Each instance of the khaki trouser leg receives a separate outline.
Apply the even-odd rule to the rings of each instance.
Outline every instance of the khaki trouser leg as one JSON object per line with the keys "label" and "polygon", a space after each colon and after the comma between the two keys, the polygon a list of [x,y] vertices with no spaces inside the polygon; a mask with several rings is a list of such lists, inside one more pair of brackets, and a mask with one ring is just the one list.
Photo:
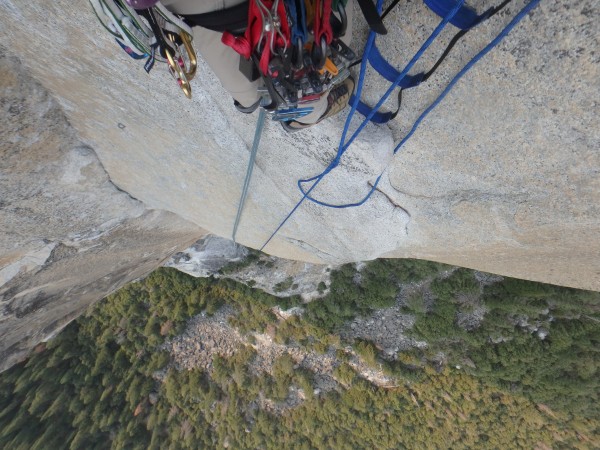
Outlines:
{"label": "khaki trouser leg", "polygon": [[[256,103],[259,99],[258,88],[263,85],[261,79],[251,82],[239,71],[240,56],[231,48],[221,43],[221,33],[216,32],[199,27],[193,27],[194,47],[217,76],[226,90],[244,107],[248,107]],[[175,13],[184,14],[199,14],[222,9],[237,5],[244,0],[163,0],[162,3]],[[314,106],[314,111],[302,119],[303,123],[314,123],[320,118],[327,106],[327,98],[325,94]],[[347,8],[348,24],[346,35],[342,40],[349,46],[352,34],[353,14],[353,0],[349,0]]]}
{"label": "khaki trouser leg", "polygon": [[251,82],[239,70],[240,55],[231,48],[221,43],[221,35],[223,34],[199,27],[194,27],[194,46],[219,79],[222,85],[230,94],[235,99],[244,107],[248,107],[256,103],[260,97],[257,90],[263,83],[261,79]]}

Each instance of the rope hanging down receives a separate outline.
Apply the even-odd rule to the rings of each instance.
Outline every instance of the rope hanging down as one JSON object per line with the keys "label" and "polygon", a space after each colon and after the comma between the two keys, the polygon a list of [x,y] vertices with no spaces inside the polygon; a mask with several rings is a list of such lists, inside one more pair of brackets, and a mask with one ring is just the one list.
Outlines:
{"label": "rope hanging down", "polygon": [[[328,205],[324,202],[320,202],[310,197],[311,193],[326,175],[339,164],[340,159],[349,144],[353,141],[357,134],[366,124],[369,119],[368,116],[345,145],[344,141],[351,118],[356,111],[365,76],[367,57],[363,57],[357,90],[357,94],[353,102],[351,111],[345,125],[337,156],[321,174],[315,177],[298,181],[299,187],[305,182],[315,181],[308,190],[304,191],[302,197],[261,247],[262,251],[307,198],[318,204],[337,208],[359,206],[368,200],[377,187],[383,173],[378,176],[370,192],[360,201],[347,205]],[[541,0],[531,0],[491,42],[467,63],[451,81],[444,90],[416,120],[408,133],[395,148],[393,154],[397,153],[413,135],[421,123],[441,102],[463,76],[479,61],[505,38],[519,22],[537,6]],[[409,63],[401,75],[373,109],[370,115],[375,113],[412,66],[431,43],[430,40],[434,39],[442,28],[456,13],[465,0],[462,0],[452,9]],[[376,33],[370,32],[364,54],[367,55],[374,43]],[[377,7],[381,8],[382,0],[379,0]]]}
{"label": "rope hanging down", "polygon": [[259,115],[254,137],[253,144],[251,151],[247,170],[240,198],[232,233],[232,240],[236,243],[236,236],[238,227],[240,222],[248,191],[249,186],[252,176],[253,169],[256,156],[265,123],[266,113],[264,108],[260,108]]}
{"label": "rope hanging down", "polygon": [[[251,82],[261,76],[265,87],[259,89],[263,99],[248,108],[236,107],[243,112],[252,113],[257,107],[261,108],[247,171],[232,232],[232,238],[235,242],[251,179],[253,166],[265,120],[265,109],[273,120],[279,121],[292,131],[310,125],[295,121],[312,113],[316,106],[325,104],[326,108],[321,117],[337,112],[335,101],[348,102],[349,94],[345,81],[351,73],[346,69],[355,58],[355,53],[339,40],[347,26],[347,19],[344,5],[348,0],[335,0],[336,11],[340,16],[339,20],[333,14],[334,0],[299,0],[250,0],[248,4],[248,26],[243,35],[225,31],[221,40],[241,55],[240,68]],[[310,43],[308,30],[311,30],[318,44]],[[345,98],[340,94],[345,88]]]}

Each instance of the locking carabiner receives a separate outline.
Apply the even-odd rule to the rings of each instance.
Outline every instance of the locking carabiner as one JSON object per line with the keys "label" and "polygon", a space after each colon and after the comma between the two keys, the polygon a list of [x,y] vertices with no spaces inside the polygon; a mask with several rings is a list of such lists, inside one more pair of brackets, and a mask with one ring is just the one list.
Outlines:
{"label": "locking carabiner", "polygon": [[183,68],[184,64],[182,59],[180,55],[175,58],[171,53],[171,49],[165,48],[165,54],[171,75],[173,76],[182,90],[185,96],[190,100],[192,96],[191,86],[186,76]]}
{"label": "locking carabiner", "polygon": [[311,57],[313,64],[317,70],[322,69],[325,64],[327,56],[327,45],[325,37],[322,37],[319,45],[315,42],[313,45],[311,53]]}
{"label": "locking carabiner", "polygon": [[188,56],[189,66],[185,72],[187,78],[190,82],[195,76],[197,68],[197,60],[196,53],[192,45],[192,38],[188,33],[183,31],[179,35]]}
{"label": "locking carabiner", "polygon": [[347,28],[348,24],[348,20],[346,10],[344,5],[342,1],[339,1],[337,5],[337,11],[340,17],[341,27],[339,31],[339,36],[337,37],[342,37],[345,35]]}
{"label": "locking carabiner", "polygon": [[186,67],[184,62],[183,68],[182,68],[187,80],[190,81],[194,78],[197,68],[197,59],[195,51],[192,45],[192,38],[187,32],[183,31],[178,35],[171,33],[166,33],[167,37],[173,44],[178,54],[181,55],[181,52],[177,37],[182,43],[187,55],[187,58],[189,62],[189,66]]}

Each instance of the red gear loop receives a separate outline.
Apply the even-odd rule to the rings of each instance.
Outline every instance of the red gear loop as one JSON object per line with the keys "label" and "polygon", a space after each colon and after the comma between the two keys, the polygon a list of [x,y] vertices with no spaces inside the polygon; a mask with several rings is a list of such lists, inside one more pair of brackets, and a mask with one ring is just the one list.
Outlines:
{"label": "red gear loop", "polygon": [[315,11],[313,29],[316,45],[320,45],[323,36],[327,45],[331,44],[333,37],[333,32],[330,21],[332,12],[332,0],[315,0]]}
{"label": "red gear loop", "polygon": [[[227,31],[223,33],[222,42],[247,59],[251,57],[253,51],[256,51],[261,43],[260,41],[264,26],[260,10],[255,0],[250,0],[249,5],[248,22],[248,26],[243,36],[237,37]],[[274,48],[279,49],[290,45],[291,33],[283,0],[279,0],[277,11],[281,25],[280,30],[284,38],[273,30],[265,33],[260,57],[259,68],[264,75],[268,75],[268,65],[271,59],[270,38],[275,33],[273,37],[274,41]],[[274,0],[262,0],[262,3],[269,9],[273,8]]]}

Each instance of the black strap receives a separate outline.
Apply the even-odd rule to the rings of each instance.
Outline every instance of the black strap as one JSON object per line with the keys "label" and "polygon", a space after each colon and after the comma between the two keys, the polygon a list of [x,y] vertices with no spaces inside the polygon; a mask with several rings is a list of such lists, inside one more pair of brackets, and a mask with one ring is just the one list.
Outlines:
{"label": "black strap", "polygon": [[363,14],[371,30],[379,34],[383,35],[387,34],[387,30],[384,25],[382,19],[379,15],[376,7],[371,0],[357,0]]}
{"label": "black strap", "polygon": [[186,24],[191,27],[198,26],[219,32],[229,31],[235,34],[244,31],[248,24],[248,18],[249,2],[247,1],[226,9],[201,14],[189,15],[182,15],[183,19]]}
{"label": "black strap", "polygon": [[[172,48],[167,42],[164,37],[164,34],[157,21],[152,8],[147,8],[149,9],[137,10],[135,11],[147,20],[156,39],[161,57],[166,58],[166,50]],[[151,65],[150,68],[146,70],[148,71],[151,69]]]}
{"label": "black strap", "polygon": [[330,21],[331,26],[334,34],[334,38],[342,37],[343,36],[345,32],[346,31],[342,29],[343,25],[340,19],[339,19],[333,14],[331,14]]}
{"label": "black strap", "polygon": [[397,106],[398,104],[396,111],[391,114],[388,120],[392,120],[397,116],[400,111],[402,104],[402,96],[403,88],[399,89],[397,100]]}
{"label": "black strap", "polygon": [[[471,30],[471,28],[460,31],[456,33],[449,43],[444,51],[433,66],[423,77],[421,82],[425,82],[437,69],[445,59],[459,40],[469,31]],[[513,0],[506,0],[495,7],[490,8],[484,15],[486,20],[490,18],[496,14],[509,4]]]}
{"label": "black strap", "polygon": [[[459,40],[473,28],[468,29],[462,30],[456,33],[449,43],[444,51],[430,70],[426,72],[421,81],[421,83],[425,82],[437,69],[449,54]],[[495,7],[490,8],[484,15],[486,20],[492,17],[506,7],[512,0],[504,0],[502,3]],[[401,0],[394,0],[381,16],[381,20],[386,17]],[[361,63],[362,62],[362,58],[353,62],[349,67],[352,67]]]}
{"label": "black strap", "polygon": [[381,16],[381,20],[385,19],[385,17],[396,7],[400,0],[394,0],[386,9]]}

